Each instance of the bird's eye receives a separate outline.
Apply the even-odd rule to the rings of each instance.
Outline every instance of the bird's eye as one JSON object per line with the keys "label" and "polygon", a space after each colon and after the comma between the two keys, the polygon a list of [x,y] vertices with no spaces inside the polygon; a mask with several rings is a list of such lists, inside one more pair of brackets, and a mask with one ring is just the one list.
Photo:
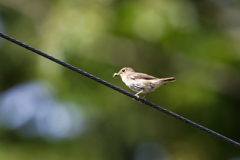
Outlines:
{"label": "bird's eye", "polygon": [[125,72],[125,70],[122,70],[122,72]]}

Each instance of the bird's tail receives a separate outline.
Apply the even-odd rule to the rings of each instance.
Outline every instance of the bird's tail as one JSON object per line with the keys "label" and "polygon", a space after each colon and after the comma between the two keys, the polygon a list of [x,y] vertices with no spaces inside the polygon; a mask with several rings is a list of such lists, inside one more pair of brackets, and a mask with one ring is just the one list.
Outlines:
{"label": "bird's tail", "polygon": [[152,82],[152,85],[155,89],[162,85],[164,85],[168,82],[172,82],[176,80],[175,79],[174,77],[170,77],[168,78],[161,78],[156,81]]}
{"label": "bird's tail", "polygon": [[164,82],[171,82],[175,81],[175,78],[173,77],[169,77],[171,78],[162,78],[161,80]]}

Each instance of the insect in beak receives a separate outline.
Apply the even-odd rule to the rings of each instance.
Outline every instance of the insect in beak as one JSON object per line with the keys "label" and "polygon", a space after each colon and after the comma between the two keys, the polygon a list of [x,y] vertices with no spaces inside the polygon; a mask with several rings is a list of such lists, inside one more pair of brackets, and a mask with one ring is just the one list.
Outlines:
{"label": "insect in beak", "polygon": [[114,78],[118,78],[116,77],[120,75],[119,73],[114,73],[113,76]]}

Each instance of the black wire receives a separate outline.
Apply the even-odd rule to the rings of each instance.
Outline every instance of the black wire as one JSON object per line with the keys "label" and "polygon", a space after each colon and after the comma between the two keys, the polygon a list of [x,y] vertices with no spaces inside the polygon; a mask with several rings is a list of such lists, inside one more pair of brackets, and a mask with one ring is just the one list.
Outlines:
{"label": "black wire", "polygon": [[100,83],[117,91],[124,94],[141,102],[146,104],[147,105],[152,107],[163,112],[188,124],[199,129],[212,135],[239,148],[240,148],[240,143],[237,142],[214,131],[207,128],[190,120],[179,115],[164,108],[145,100],[141,98],[136,98],[136,96],[135,95],[120,88],[97,77],[82,70],[69,64],[51,56],[26,44],[15,39],[5,34],[0,32],[0,37],[1,37],[14,43],[29,50],[38,54],[55,62],[63,66],[72,70],[85,76]]}

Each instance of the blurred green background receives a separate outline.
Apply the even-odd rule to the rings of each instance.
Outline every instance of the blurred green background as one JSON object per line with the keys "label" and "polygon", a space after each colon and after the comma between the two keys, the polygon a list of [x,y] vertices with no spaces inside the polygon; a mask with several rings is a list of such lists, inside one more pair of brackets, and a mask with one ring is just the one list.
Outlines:
{"label": "blurred green background", "polygon": [[[240,142],[240,105],[240,44],[240,1],[234,0],[84,0],[0,0],[0,31],[92,74],[124,89],[130,91],[121,80],[112,78],[113,73],[117,72],[124,67],[131,67],[138,71],[161,78],[174,76],[177,81],[161,87],[147,96],[148,100],[228,137]],[[240,153],[239,149],[208,134],[136,101],[44,58],[1,38],[0,39],[0,159],[17,160],[63,160],[67,159],[76,160],[209,160],[240,160]]]}

